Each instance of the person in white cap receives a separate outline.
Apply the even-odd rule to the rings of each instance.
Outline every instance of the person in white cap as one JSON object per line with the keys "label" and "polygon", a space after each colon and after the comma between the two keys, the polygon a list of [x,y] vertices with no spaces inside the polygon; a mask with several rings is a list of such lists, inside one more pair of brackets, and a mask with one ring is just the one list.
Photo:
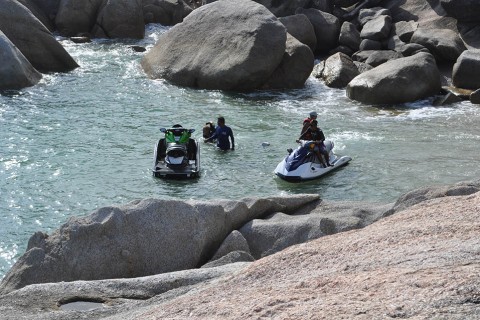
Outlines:
{"label": "person in white cap", "polygon": [[[303,134],[307,132],[307,130],[310,126],[311,121],[316,120],[317,118],[317,112],[314,111],[310,112],[310,113],[308,118],[304,119],[303,123],[303,127],[300,135],[302,136]],[[312,138],[307,135],[306,137],[305,135],[305,139],[309,140]]]}

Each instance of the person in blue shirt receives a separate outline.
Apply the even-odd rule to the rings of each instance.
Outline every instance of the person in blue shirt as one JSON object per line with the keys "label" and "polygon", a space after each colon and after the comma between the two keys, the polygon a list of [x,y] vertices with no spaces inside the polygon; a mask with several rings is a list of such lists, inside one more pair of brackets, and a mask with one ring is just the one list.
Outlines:
{"label": "person in blue shirt", "polygon": [[[235,148],[233,132],[231,128],[225,125],[225,121],[224,117],[219,117],[217,121],[218,126],[217,126],[213,135],[204,141],[207,142],[217,139],[217,147],[222,150],[230,150],[228,149],[234,150]],[[230,146],[230,139],[231,141],[231,149]]]}

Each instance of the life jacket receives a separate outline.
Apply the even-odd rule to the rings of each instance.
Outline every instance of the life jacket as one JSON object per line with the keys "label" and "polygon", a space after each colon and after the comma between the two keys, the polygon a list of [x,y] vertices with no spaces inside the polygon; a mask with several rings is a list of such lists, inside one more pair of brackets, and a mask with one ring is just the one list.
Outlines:
{"label": "life jacket", "polygon": [[[309,118],[306,118],[305,120],[304,118],[302,130],[303,130],[303,126],[304,128],[306,123],[310,123],[313,119]],[[305,140],[312,140],[312,137],[310,133],[308,131],[307,133],[304,137]],[[308,126],[307,129],[304,130],[308,130]],[[300,133],[303,134],[303,132]]]}

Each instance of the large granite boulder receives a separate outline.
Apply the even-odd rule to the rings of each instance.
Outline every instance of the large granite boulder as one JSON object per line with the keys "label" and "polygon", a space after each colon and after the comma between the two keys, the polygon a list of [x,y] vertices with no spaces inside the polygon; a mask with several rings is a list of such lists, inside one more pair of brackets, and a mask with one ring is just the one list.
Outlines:
{"label": "large granite boulder", "polygon": [[19,89],[37,84],[42,77],[40,73],[33,68],[33,67],[23,55],[4,34],[1,30],[0,33],[0,90],[13,89]]}
{"label": "large granite boulder", "polygon": [[141,64],[147,75],[153,78],[163,78],[177,85],[209,89],[215,89],[237,91],[246,91],[261,88],[281,63],[285,52],[287,35],[286,28],[263,6],[251,1],[238,2],[233,0],[225,0],[211,3],[196,9],[181,22],[160,36],[156,45],[142,59]]}
{"label": "large granite boulder", "polygon": [[347,86],[347,96],[352,99],[368,104],[396,104],[414,101],[431,96],[439,92],[441,88],[440,74],[434,58],[431,54],[425,53],[419,53],[413,56],[398,59],[386,62],[375,68],[365,72],[354,78]]}
{"label": "large granite boulder", "polygon": [[448,15],[453,17],[460,21],[465,22],[476,22],[480,21],[480,2],[477,0],[440,0],[440,5],[444,8]]}
{"label": "large granite boulder", "polygon": [[383,8],[389,9],[393,21],[413,21],[417,22],[419,28],[430,29],[445,29],[456,30],[457,24],[456,18],[448,17],[439,0],[432,1],[430,0],[406,0],[402,1],[394,0],[383,0],[381,4]]}
{"label": "large granite boulder", "polygon": [[380,15],[368,21],[363,27],[360,33],[360,37],[363,39],[380,40],[386,39],[390,33],[392,22],[391,17],[387,15]]}
{"label": "large granite boulder", "polygon": [[71,37],[79,34],[90,33],[96,21],[98,11],[104,0],[94,0],[90,1],[78,0],[61,0],[59,8],[55,20],[56,27],[61,35]]}
{"label": "large granite boulder", "polygon": [[263,219],[254,219],[243,226],[239,231],[246,239],[252,255],[256,260],[275,253],[293,245],[307,242],[324,236],[355,229],[362,228],[376,221],[389,213],[393,205],[387,204],[355,203],[344,202],[330,203],[323,202],[307,214],[293,215],[289,215],[282,213],[275,213]]}
{"label": "large granite boulder", "polygon": [[58,11],[58,10],[61,0],[26,0],[28,1],[35,5],[53,22]]}
{"label": "large granite boulder", "polygon": [[401,53],[391,50],[368,50],[364,51],[360,51],[351,56],[353,60],[366,63],[372,66],[372,67],[376,67],[388,61],[395,60],[403,57]]}
{"label": "large granite boulder", "polygon": [[410,40],[411,43],[416,43],[421,45],[428,49],[435,57],[438,63],[447,62],[454,62],[466,48],[457,32],[449,29],[428,29],[418,28],[413,34]]}
{"label": "large granite boulder", "polygon": [[296,10],[299,8],[306,8],[310,4],[311,0],[292,0],[288,1],[268,0],[254,0],[254,1],[263,5],[277,17],[283,17],[295,14]]}
{"label": "large granite boulder", "polygon": [[297,39],[297,40],[306,45],[314,52],[316,47],[317,40],[313,26],[307,16],[300,14],[293,15],[279,18],[279,20],[286,28],[288,33]]}
{"label": "large granite boulder", "polygon": [[359,10],[359,13],[357,18],[358,22],[359,25],[363,27],[366,23],[380,16],[390,16],[390,11],[387,9],[379,7],[376,7],[372,8],[368,8]]}
{"label": "large granite boulder", "polygon": [[31,0],[19,0],[17,1],[30,10],[35,17],[51,32],[54,32],[55,28],[53,21],[47,15],[36,3]]}
{"label": "large granite boulder", "polygon": [[103,2],[98,13],[95,25],[91,32],[94,37],[103,38],[125,38],[144,39],[145,27],[143,15],[143,5],[142,0],[103,0]]}
{"label": "large granite boulder", "polygon": [[452,76],[452,81],[453,85],[460,88],[469,89],[475,90],[480,88],[480,50],[467,50],[462,53],[456,62],[453,67]]}
{"label": "large granite boulder", "polygon": [[143,0],[143,11],[145,23],[159,23],[163,25],[174,25],[183,21],[183,19],[194,10],[189,6],[182,0]]}
{"label": "large granite boulder", "polygon": [[287,34],[286,48],[283,59],[277,68],[266,82],[262,88],[269,89],[295,89],[303,87],[306,81],[310,75],[314,66],[314,55],[310,48],[306,45],[300,42],[292,36]]}
{"label": "large granite boulder", "polygon": [[75,69],[78,65],[74,60],[49,31],[28,9],[15,0],[2,0],[2,4],[0,7],[0,29],[22,53],[33,66],[36,69],[41,72],[63,72]]}
{"label": "large granite boulder", "polygon": [[244,199],[240,201],[229,201],[207,202],[146,199],[132,202],[124,206],[102,208],[85,217],[73,218],[49,235],[39,232],[33,235],[29,241],[26,253],[19,259],[5,277],[0,285],[0,292],[6,293],[33,283],[137,277],[193,268],[200,266],[210,259],[228,234],[254,218],[259,218],[277,211],[291,213],[318,199],[318,195],[300,195],[286,198],[276,197],[261,199]]}
{"label": "large granite boulder", "polygon": [[303,14],[307,16],[312,24],[313,25],[317,41],[316,53],[325,53],[337,47],[341,26],[340,20],[333,15],[313,8],[305,9],[300,8],[295,12],[298,14]]}
{"label": "large granite boulder", "polygon": [[357,29],[355,25],[347,21],[345,21],[342,25],[340,30],[338,42],[341,45],[346,46],[354,51],[354,52],[359,50],[361,40],[360,36],[360,32]]}
{"label": "large granite boulder", "polygon": [[412,20],[410,21],[400,21],[393,24],[393,27],[392,32],[397,35],[400,39],[401,40],[406,43],[409,43],[413,34],[417,29],[418,27],[418,23]]}
{"label": "large granite boulder", "polygon": [[350,57],[342,53],[338,53],[331,56],[325,61],[325,65],[322,74],[323,79],[325,83],[328,87],[338,88],[342,88],[346,87],[349,82],[359,74],[359,72],[356,66]]}

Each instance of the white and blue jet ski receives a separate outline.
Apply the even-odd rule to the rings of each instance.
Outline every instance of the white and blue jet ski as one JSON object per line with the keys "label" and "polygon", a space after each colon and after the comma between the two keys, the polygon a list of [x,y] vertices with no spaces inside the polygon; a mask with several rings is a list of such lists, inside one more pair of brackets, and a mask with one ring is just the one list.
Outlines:
{"label": "white and blue jet ski", "polygon": [[348,156],[338,156],[333,153],[333,149],[334,145],[332,141],[324,141],[325,147],[329,153],[329,161],[332,166],[326,167],[323,165],[311,147],[313,142],[311,141],[300,140],[300,145],[296,150],[288,149],[289,154],[278,164],[274,171],[275,174],[286,181],[296,182],[310,180],[319,178],[347,164],[353,159]]}

